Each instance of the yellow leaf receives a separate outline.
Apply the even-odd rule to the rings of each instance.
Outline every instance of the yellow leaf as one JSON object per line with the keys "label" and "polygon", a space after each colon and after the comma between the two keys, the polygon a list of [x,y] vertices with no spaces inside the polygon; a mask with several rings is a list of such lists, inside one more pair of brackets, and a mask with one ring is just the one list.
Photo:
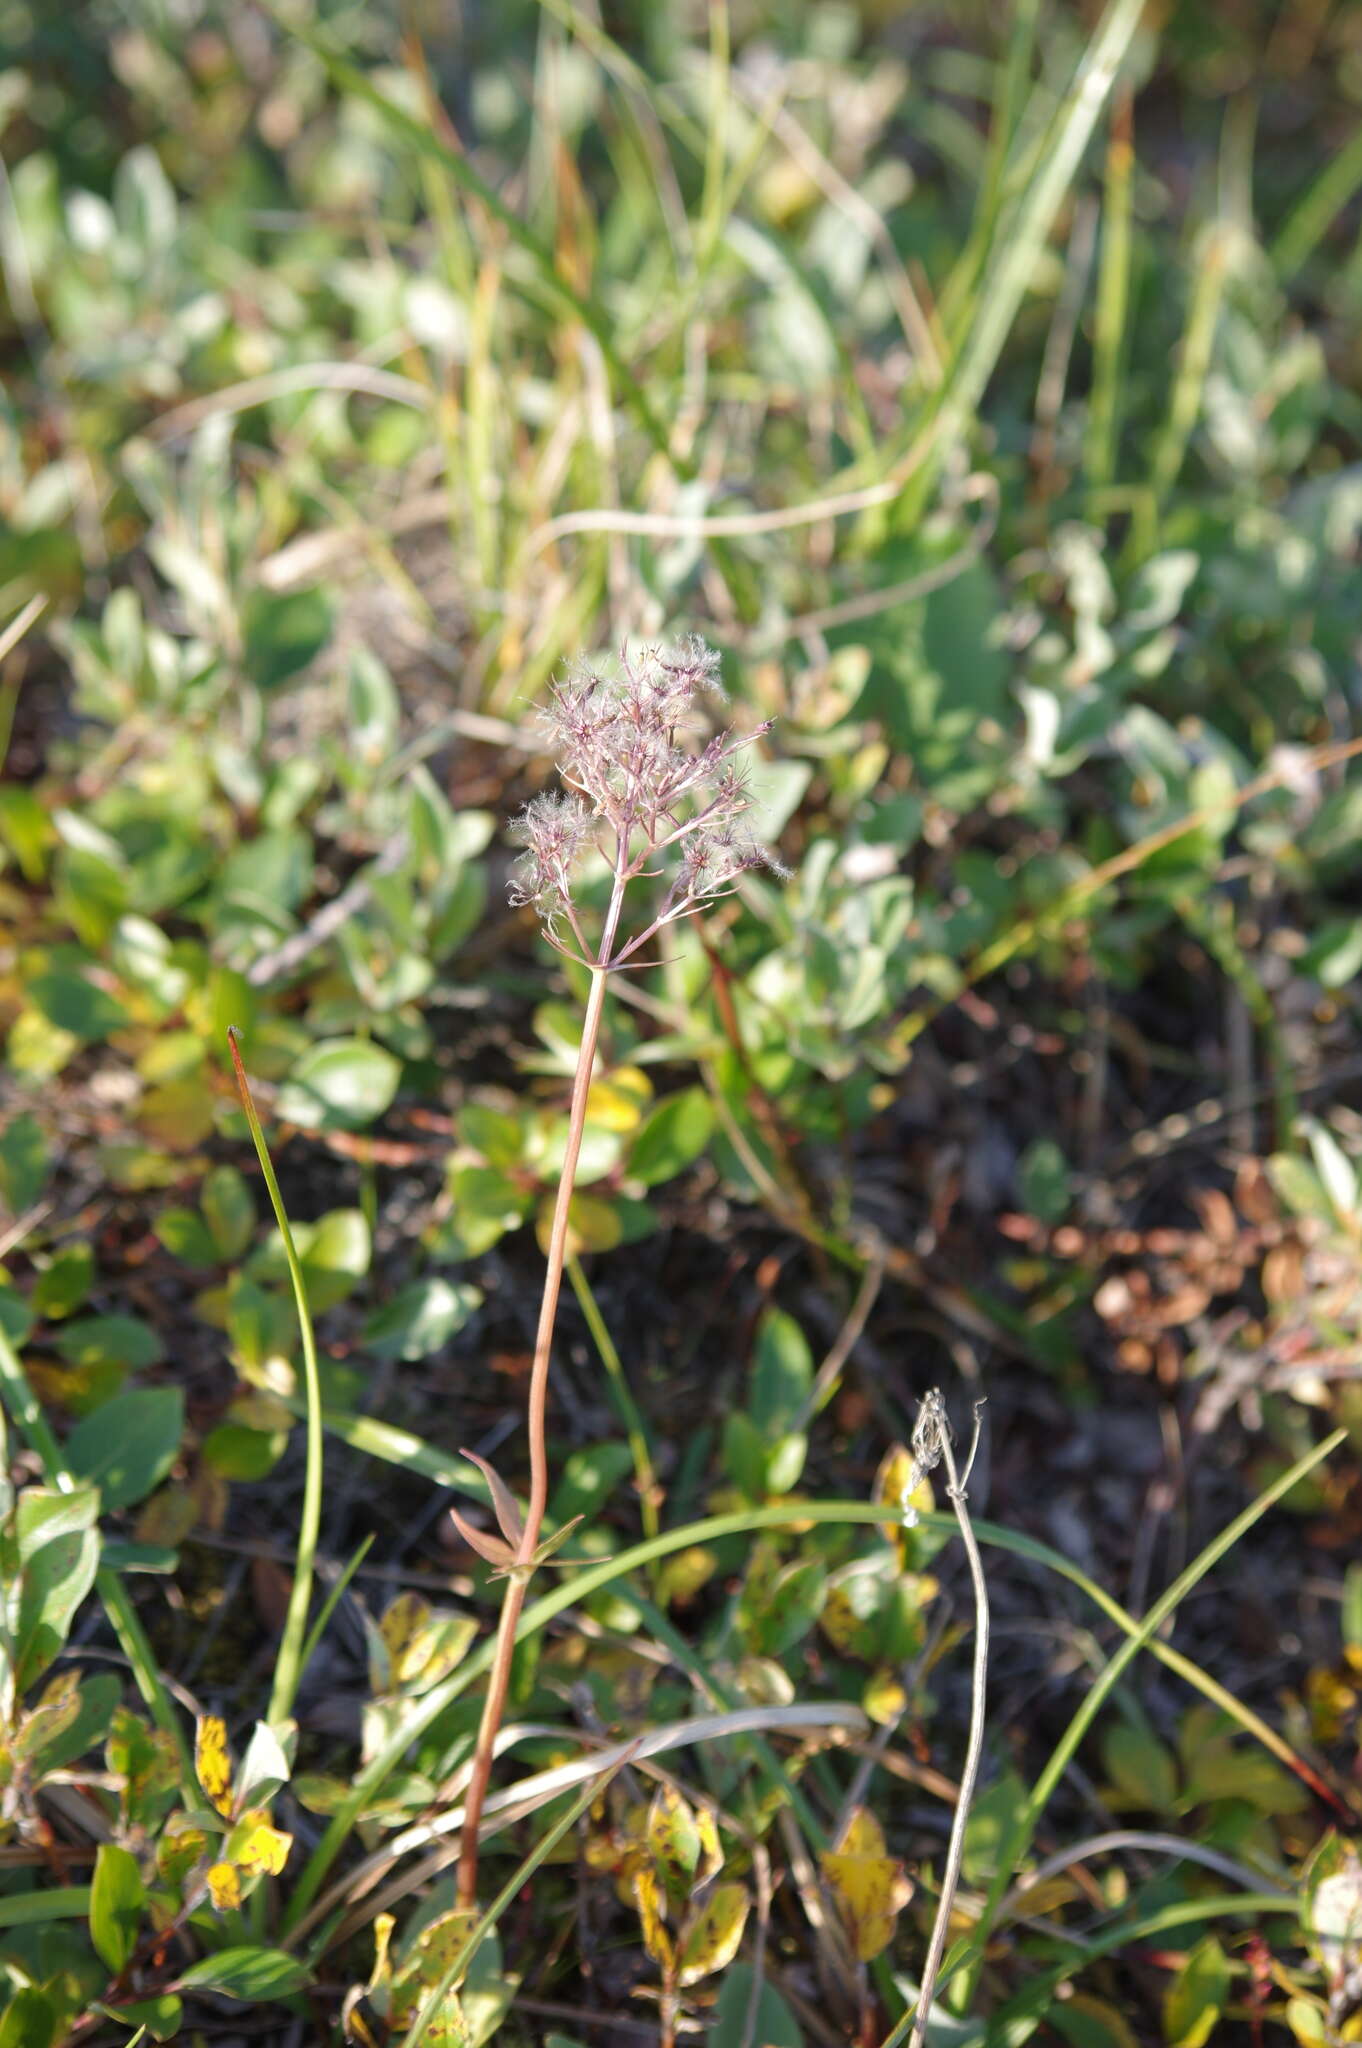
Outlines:
{"label": "yellow leaf", "polygon": [[207,1874],[207,1884],[211,1900],[217,1910],[224,1911],[238,1907],[241,1901],[240,1879],[237,1869],[230,1863],[220,1862],[211,1866]]}
{"label": "yellow leaf", "polygon": [[271,1826],[268,1810],[262,1807],[246,1810],[229,1839],[227,1854],[249,1876],[277,1875],[284,1869],[292,1846],[292,1836]]}
{"label": "yellow leaf", "polygon": [[908,1705],[908,1694],[896,1672],[888,1666],[878,1669],[867,1682],[862,1695],[862,1706],[869,1718],[879,1726],[890,1726],[905,1712]]}
{"label": "yellow leaf", "polygon": [[648,1077],[637,1067],[625,1066],[594,1082],[589,1091],[586,1108],[586,1122],[599,1129],[627,1133],[636,1128],[652,1098],[653,1090]]}
{"label": "yellow leaf", "polygon": [[[476,1909],[456,1907],[439,1916],[423,1929],[407,1958],[405,1968],[416,1972],[426,1985],[438,1981],[462,1951],[479,1920]],[[463,1982],[461,1972],[448,1989],[455,1989]]]}
{"label": "yellow leaf", "polygon": [[695,1814],[682,1794],[670,1785],[660,1784],[654,1796],[649,1812],[647,1828],[648,1847],[667,1893],[674,1901],[684,1901],[689,1895],[700,1855],[701,1839]]}
{"label": "yellow leaf", "polygon": [[213,1807],[222,1815],[230,1815],[233,1803],[232,1792],[233,1777],[231,1760],[227,1747],[225,1722],[215,1716],[205,1716],[198,1720],[196,1732],[195,1766],[200,1785]]}
{"label": "yellow leaf", "polygon": [[725,1883],[715,1888],[698,1916],[687,1929],[680,1943],[678,1958],[678,1981],[681,1986],[688,1986],[725,1967],[735,1956],[740,1945],[749,1906],[746,1888],[741,1883]]}
{"label": "yellow leaf", "polygon": [[821,1871],[849,1933],[858,1959],[866,1962],[878,1956],[892,1940],[897,1916],[911,1897],[913,1888],[900,1862],[889,1857],[878,1820],[863,1807],[853,1809],[833,1849],[820,1856]]}
{"label": "yellow leaf", "polygon": [[724,1860],[714,1815],[710,1808],[701,1805],[696,1811],[696,1821],[700,1842],[700,1861],[696,1879],[703,1884],[721,1868]]}
{"label": "yellow leaf", "polygon": [[637,1870],[632,1874],[631,1893],[640,1918],[645,1949],[649,1955],[668,1976],[674,1968],[674,1953],[670,1939],[663,1923],[662,1891],[656,1874],[649,1866]]}
{"label": "yellow leaf", "polygon": [[[931,1512],[935,1503],[930,1479],[922,1476],[913,1485],[914,1467],[911,1454],[903,1444],[897,1442],[886,1454],[878,1469],[872,1490],[874,1502],[890,1504],[901,1510],[910,1509],[917,1514]],[[884,1524],[880,1532],[897,1550],[901,1562],[906,1566],[910,1557],[909,1532],[901,1526]]]}
{"label": "yellow leaf", "polygon": [[369,1989],[375,1988],[391,1975],[390,1950],[392,1935],[396,1924],[394,1916],[388,1913],[382,1913],[376,1916],[373,1926],[375,1950],[374,1962],[369,1981]]}
{"label": "yellow leaf", "polygon": [[420,1670],[424,1657],[415,1655],[431,1619],[430,1604],[418,1594],[407,1592],[398,1596],[387,1608],[379,1624],[379,1631],[389,1655],[394,1683],[400,1685]]}

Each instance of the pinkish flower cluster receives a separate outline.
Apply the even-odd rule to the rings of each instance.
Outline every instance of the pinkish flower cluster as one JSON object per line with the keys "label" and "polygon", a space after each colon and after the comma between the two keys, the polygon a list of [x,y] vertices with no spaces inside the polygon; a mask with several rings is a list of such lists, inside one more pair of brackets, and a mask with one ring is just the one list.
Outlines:
{"label": "pinkish flower cluster", "polygon": [[[750,802],[737,756],[770,728],[769,720],[741,736],[725,730],[698,746],[694,739],[696,697],[703,691],[721,698],[717,655],[696,638],[669,650],[652,647],[633,659],[622,655],[617,673],[581,667],[554,686],[546,719],[562,775],[576,794],[535,798],[523,815],[519,828],[526,847],[512,879],[512,902],[536,905],[551,940],[567,951],[556,930],[559,918],[567,920],[582,958],[597,966],[618,966],[658,930],[730,890],[744,869],[775,864],[742,823]],[[605,853],[616,879],[604,939],[598,955],[586,944],[571,893],[576,861],[593,844]],[[623,888],[637,876],[671,873],[662,905],[645,930],[616,949],[615,936]],[[674,848],[675,861],[651,865]]]}

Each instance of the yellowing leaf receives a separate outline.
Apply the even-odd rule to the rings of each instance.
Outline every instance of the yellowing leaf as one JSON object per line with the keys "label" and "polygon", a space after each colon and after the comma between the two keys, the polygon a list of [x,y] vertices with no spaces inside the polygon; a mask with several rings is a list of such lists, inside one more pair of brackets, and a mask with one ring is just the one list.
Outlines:
{"label": "yellowing leaf", "polygon": [[220,1862],[211,1866],[207,1874],[207,1884],[212,1903],[219,1912],[237,1908],[242,1900],[239,1873],[231,1863]]}
{"label": "yellowing leaf", "polygon": [[253,1808],[244,1813],[229,1839],[227,1853],[246,1875],[255,1876],[266,1874],[277,1875],[284,1869],[292,1846],[292,1836],[273,1827],[266,1808]]}
{"label": "yellowing leaf", "polygon": [[663,1908],[661,1887],[654,1870],[645,1867],[632,1872],[631,1893],[640,1919],[645,1950],[668,1976],[674,1967],[674,1954],[671,1942],[663,1922]]}
{"label": "yellowing leaf", "polygon": [[697,1880],[703,1884],[722,1867],[724,1860],[713,1811],[705,1805],[696,1810],[696,1822],[700,1843],[700,1861]]}
{"label": "yellowing leaf", "polygon": [[586,1108],[586,1122],[596,1128],[625,1133],[635,1130],[652,1097],[653,1089],[648,1077],[638,1067],[624,1066],[594,1082],[589,1091]]}
{"label": "yellowing leaf", "polygon": [[156,1862],[158,1875],[165,1884],[178,1891],[185,1879],[207,1853],[210,1838],[203,1829],[183,1822],[172,1816],[156,1846]]}
{"label": "yellowing leaf", "polygon": [[[623,1224],[618,1210],[608,1199],[580,1192],[573,1193],[569,1206],[568,1247],[571,1255],[578,1256],[583,1253],[611,1250],[620,1243],[623,1233]],[[536,1221],[536,1234],[542,1251],[547,1252],[554,1203],[547,1199],[541,1204]]]}
{"label": "yellowing leaf", "polygon": [[867,1682],[862,1694],[862,1706],[868,1717],[879,1726],[892,1726],[905,1711],[908,1705],[908,1694],[896,1671],[886,1666],[877,1670]]}
{"label": "yellowing leaf", "polygon": [[741,1883],[725,1883],[715,1888],[698,1916],[685,1931],[678,1950],[678,1981],[681,1986],[688,1986],[725,1967],[735,1956],[740,1945],[749,1907],[746,1889]]}
{"label": "yellowing leaf", "polygon": [[376,1916],[373,1926],[375,1950],[374,1960],[368,1987],[372,1990],[391,1975],[390,1950],[392,1935],[396,1924],[394,1916],[389,1913],[382,1913]]}
{"label": "yellowing leaf", "polygon": [[681,1793],[669,1785],[660,1784],[649,1808],[647,1830],[648,1848],[666,1891],[673,1900],[682,1901],[688,1897],[700,1855],[701,1839],[694,1812]]}
{"label": "yellowing leaf", "polygon": [[1136,2036],[1118,2010],[1104,2000],[1085,1994],[1075,1994],[1061,2003],[1057,2002],[1047,2016],[1049,2023],[1077,2048],[1138,2048]]}
{"label": "yellowing leaf", "polygon": [[[878,1469],[872,1490],[872,1499],[915,1514],[929,1513],[934,1508],[934,1497],[930,1479],[924,1476],[914,1482],[914,1464],[910,1451],[901,1443],[895,1443],[886,1454]],[[880,1532],[896,1549],[901,1563],[906,1567],[914,1554],[910,1541],[910,1531],[901,1525],[883,1524]]]}
{"label": "yellowing leaf", "polygon": [[405,1969],[418,1972],[427,1985],[438,1982],[461,1951],[479,1920],[478,1911],[468,1908],[454,1908],[438,1917],[422,1930],[407,1959]]}
{"label": "yellowing leaf", "polygon": [[1164,2005],[1164,2032],[1169,2048],[1199,2048],[1211,2038],[1228,2000],[1230,1981],[1229,1963],[1215,1938],[1207,1937],[1187,1956],[1166,1995]]}
{"label": "yellowing leaf", "polygon": [[215,1715],[199,1718],[196,1731],[195,1766],[200,1785],[213,1807],[222,1815],[230,1815],[232,1808],[232,1765],[227,1746],[225,1723]]}
{"label": "yellowing leaf", "polygon": [[911,1898],[913,1888],[900,1862],[888,1856],[881,1825],[866,1808],[853,1809],[834,1847],[819,1857],[823,1876],[851,1937],[856,1956],[861,1961],[874,1960],[891,1942],[898,1914]]}
{"label": "yellowing leaf", "polygon": [[420,1661],[413,1653],[430,1621],[432,1611],[428,1602],[418,1594],[407,1592],[398,1596],[385,1611],[379,1624],[379,1632],[390,1659],[392,1680],[399,1685],[420,1669]]}
{"label": "yellowing leaf", "polygon": [[[451,1989],[443,1994],[421,2028],[421,2048],[465,2048],[471,2037],[458,1993]],[[409,2028],[430,1992],[430,1985],[405,1974],[394,1987],[389,2018],[392,2039],[399,2040]]]}

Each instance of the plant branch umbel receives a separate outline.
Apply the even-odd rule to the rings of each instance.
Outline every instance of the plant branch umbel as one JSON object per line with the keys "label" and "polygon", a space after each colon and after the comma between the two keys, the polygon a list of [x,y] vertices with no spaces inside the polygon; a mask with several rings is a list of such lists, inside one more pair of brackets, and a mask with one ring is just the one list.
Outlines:
{"label": "plant branch umbel", "polygon": [[[582,666],[554,686],[546,716],[550,740],[570,794],[544,793],[531,802],[518,825],[524,848],[512,881],[512,902],[534,906],[553,946],[589,969],[590,979],[570,1103],[567,1145],[555,1199],[528,1397],[530,1494],[523,1520],[507,1487],[477,1458],[491,1489],[501,1537],[492,1537],[453,1514],[462,1536],[506,1578],[502,1609],[465,1805],[458,1882],[459,1904],[472,1907],[476,1899],[479,1832],[509,1683],[516,1633],[530,1576],[561,1537],[540,1542],[549,1491],[546,1421],[552,1342],[569,1239],[570,1212],[609,975],[627,965],[658,932],[732,891],[744,870],[773,864],[745,824],[751,801],[742,773],[742,753],[769,728],[769,721],[744,734],[723,730],[701,743],[695,737],[697,697],[720,697],[717,654],[694,638],[671,650],[649,649],[610,672]],[[576,889],[581,870],[592,851],[604,856],[611,878],[609,899],[595,945]],[[627,890],[644,881],[659,885],[636,931],[623,930]]]}

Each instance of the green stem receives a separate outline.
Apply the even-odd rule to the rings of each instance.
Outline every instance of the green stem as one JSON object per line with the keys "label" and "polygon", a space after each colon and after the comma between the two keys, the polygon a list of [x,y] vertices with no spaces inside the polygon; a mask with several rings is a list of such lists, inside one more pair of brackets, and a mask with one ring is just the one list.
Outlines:
{"label": "green stem", "polygon": [[1287,281],[1305,264],[1327,232],[1335,218],[1349,204],[1362,181],[1362,129],[1358,129],[1351,140],[1334,154],[1293,210],[1268,251],[1279,281]]}
{"label": "green stem", "polygon": [[290,1718],[301,1676],[320,1525],[324,1461],[321,1392],[314,1332],[303,1273],[286,1211],[238,1047],[236,1027],[228,1027],[228,1038],[235,1076],[246,1118],[282,1241],[298,1316],[303,1356],[306,1409],[306,1463],[295,1569],[285,1624],[276,1660],[268,1717],[275,1726]]}
{"label": "green stem", "polygon": [[657,1481],[642,1415],[633,1397],[620,1357],[577,1255],[569,1253],[566,1263],[568,1276],[602,1362],[610,1379],[632,1457],[644,1531],[649,1538],[657,1537],[660,1527],[657,1494]]}
{"label": "green stem", "polygon": [[1167,418],[1159,436],[1150,469],[1148,494],[1142,501],[1132,533],[1132,553],[1142,561],[1158,544],[1158,530],[1164,502],[1182,470],[1191,436],[1200,413],[1224,288],[1228,255],[1227,232],[1219,224],[1206,235],[1194,268],[1194,284]]}
{"label": "green stem", "polygon": [[1092,388],[1086,438],[1086,468],[1090,491],[1097,492],[1110,485],[1115,475],[1119,425],[1118,406],[1121,367],[1127,340],[1132,241],[1131,232],[1133,182],[1132,99],[1128,92],[1121,93],[1113,108],[1105,174],[1101,247],[1094,319]]}

